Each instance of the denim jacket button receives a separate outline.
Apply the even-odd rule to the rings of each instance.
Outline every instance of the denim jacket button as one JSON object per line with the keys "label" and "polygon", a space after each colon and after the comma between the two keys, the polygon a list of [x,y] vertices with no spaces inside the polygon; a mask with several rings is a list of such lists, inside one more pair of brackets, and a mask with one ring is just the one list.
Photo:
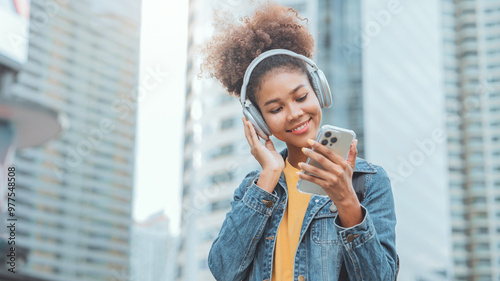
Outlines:
{"label": "denim jacket button", "polygon": [[356,237],[360,235],[358,234],[354,235],[348,235],[346,238],[347,242],[353,242]]}
{"label": "denim jacket button", "polygon": [[305,277],[303,275],[299,275],[298,277],[298,281],[305,281]]}
{"label": "denim jacket button", "polygon": [[266,207],[271,208],[273,206],[273,202],[271,201],[263,200],[264,204],[265,202]]}
{"label": "denim jacket button", "polygon": [[332,213],[336,213],[337,212],[337,208],[335,204],[332,203],[332,204],[329,208]]}

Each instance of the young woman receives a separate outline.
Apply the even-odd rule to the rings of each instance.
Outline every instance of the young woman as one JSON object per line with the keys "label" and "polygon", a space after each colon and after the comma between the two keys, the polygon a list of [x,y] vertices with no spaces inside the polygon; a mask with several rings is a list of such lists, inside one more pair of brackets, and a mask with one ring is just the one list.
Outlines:
{"label": "young woman", "polygon": [[[244,75],[252,61],[267,50],[286,49],[311,59],[315,43],[296,11],[268,1],[257,8],[251,17],[245,17],[241,23],[234,23],[227,19],[218,19],[218,30],[204,50],[206,55],[202,68],[223,83],[229,93],[239,96],[243,90],[259,116],[274,136],[286,143],[287,148],[278,153],[270,139],[262,143],[252,123],[243,117],[245,135],[252,153],[263,169],[248,174],[235,192],[231,206],[218,236],[213,243],[209,256],[209,266],[216,280],[357,280],[382,281],[395,280],[398,266],[395,244],[395,228],[396,220],[392,193],[389,178],[382,168],[357,157],[356,143],[352,145],[348,159],[344,160],[315,141],[320,126],[324,101],[304,59],[286,54],[275,54],[261,60],[249,74],[248,85],[244,85]],[[316,183],[326,191],[328,197],[311,195],[299,192],[296,187],[299,178]],[[360,203],[353,188],[352,181],[354,172],[364,174],[364,199]],[[324,170],[305,163],[308,156],[323,164]],[[301,169],[313,173],[316,177],[300,173]]]}

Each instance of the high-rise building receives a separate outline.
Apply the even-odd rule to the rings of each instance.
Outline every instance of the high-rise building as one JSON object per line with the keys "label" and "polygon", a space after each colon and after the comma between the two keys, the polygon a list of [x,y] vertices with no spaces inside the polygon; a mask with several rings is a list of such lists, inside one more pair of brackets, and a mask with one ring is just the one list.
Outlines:
{"label": "high-rise building", "polygon": [[358,142],[358,157],[365,157],[364,120],[362,86],[362,52],[357,40],[361,35],[361,1],[347,1],[337,0],[333,1],[323,0],[316,1],[303,1],[311,6],[315,3],[316,13],[309,17],[317,30],[316,37],[316,46],[318,50],[315,59],[319,67],[325,74],[328,80],[332,94],[333,104],[331,108],[323,110],[323,123],[332,124],[340,127],[349,128],[355,131]]}
{"label": "high-rise building", "polygon": [[438,1],[364,1],[362,7],[361,37],[357,40],[362,56],[363,111],[364,117],[365,158],[385,168],[391,179],[397,215],[396,238],[398,253],[401,259],[400,280],[450,280],[452,276],[451,235],[449,213],[448,181],[446,147],[446,128],[442,62],[441,6]]}
{"label": "high-rise building", "polygon": [[26,263],[18,269],[23,274],[49,280],[116,280],[129,275],[130,236],[135,144],[136,112],[135,97],[137,93],[138,77],[140,1],[50,1],[32,0],[31,5],[31,16],[28,59],[5,94],[12,98],[20,98],[53,108],[67,116],[69,127],[54,140],[41,147],[28,148],[18,152],[14,161],[17,173],[16,213],[19,226],[16,230],[16,245],[29,249]]}
{"label": "high-rise building", "polygon": [[446,98],[448,138],[449,177],[454,266],[455,280],[500,280],[500,204],[500,19],[500,1],[458,1],[442,1],[443,26],[444,66],[445,75],[444,86]]}
{"label": "high-rise building", "polygon": [[241,10],[241,5],[235,2],[227,1],[207,1],[191,0],[189,8],[187,86],[186,99],[185,133],[182,218],[180,250],[178,257],[178,280],[213,280],[207,264],[208,252],[212,242],[218,233],[233,194],[235,185],[238,185],[245,172],[252,167],[256,168],[257,162],[252,160],[251,156],[244,142],[245,138],[242,132],[239,103],[233,98],[227,95],[220,85],[213,80],[196,78],[199,73],[198,46],[209,37],[212,31],[211,20],[215,8],[223,6]]}
{"label": "high-rise building", "polygon": [[177,239],[170,234],[169,227],[169,219],[163,214],[163,210],[153,214],[143,221],[135,222],[132,227],[132,239],[130,256],[131,264],[131,269],[130,280],[153,281],[166,281],[175,280],[175,272],[176,268],[175,259]]}
{"label": "high-rise building", "polygon": [[29,30],[29,16],[30,1],[5,1],[0,4],[0,17],[2,21],[0,41],[0,221],[5,222],[7,227],[0,231],[0,280],[6,281],[21,280],[28,280],[41,281],[46,279],[29,277],[19,272],[19,268],[25,266],[30,250],[16,243],[16,230],[19,226],[16,210],[16,168],[13,163],[16,150],[41,145],[56,137],[62,131],[61,116],[58,112],[49,107],[38,104],[32,101],[9,96],[10,89],[15,80],[16,75],[26,62],[28,55],[28,45],[29,39],[26,35]]}

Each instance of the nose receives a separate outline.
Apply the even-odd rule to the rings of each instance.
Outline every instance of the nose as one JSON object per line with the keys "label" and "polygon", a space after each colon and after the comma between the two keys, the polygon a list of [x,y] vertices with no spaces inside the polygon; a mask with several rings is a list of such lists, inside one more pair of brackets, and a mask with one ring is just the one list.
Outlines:
{"label": "nose", "polygon": [[289,121],[292,120],[294,120],[300,117],[304,114],[301,104],[295,103],[294,103],[289,106],[289,110],[290,110],[288,115],[289,117]]}

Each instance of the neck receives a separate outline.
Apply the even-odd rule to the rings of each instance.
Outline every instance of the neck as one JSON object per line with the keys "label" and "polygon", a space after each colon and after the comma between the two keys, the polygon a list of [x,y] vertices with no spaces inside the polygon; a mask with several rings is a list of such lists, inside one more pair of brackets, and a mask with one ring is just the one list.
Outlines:
{"label": "neck", "polygon": [[301,169],[298,165],[299,162],[306,162],[307,158],[308,157],[304,155],[301,149],[301,147],[298,147],[287,145],[288,149],[288,162],[294,167],[298,169]]}

